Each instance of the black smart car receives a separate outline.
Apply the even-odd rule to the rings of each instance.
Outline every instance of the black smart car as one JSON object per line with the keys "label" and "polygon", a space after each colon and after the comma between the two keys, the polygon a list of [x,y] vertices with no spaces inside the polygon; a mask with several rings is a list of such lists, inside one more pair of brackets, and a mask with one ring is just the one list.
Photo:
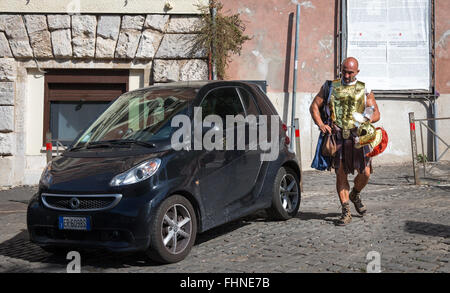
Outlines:
{"label": "black smart car", "polygon": [[280,220],[287,220],[297,214],[301,198],[299,185],[300,175],[298,163],[293,152],[289,148],[286,126],[280,120],[275,109],[260,87],[252,83],[232,81],[179,82],[153,86],[125,93],[116,99],[73,143],[62,155],[52,160],[43,171],[38,192],[31,198],[27,213],[27,224],[31,241],[52,252],[64,248],[104,248],[114,251],[145,251],[150,258],[163,263],[177,262],[185,258],[195,242],[196,234],[262,209],[267,209],[268,215]]}

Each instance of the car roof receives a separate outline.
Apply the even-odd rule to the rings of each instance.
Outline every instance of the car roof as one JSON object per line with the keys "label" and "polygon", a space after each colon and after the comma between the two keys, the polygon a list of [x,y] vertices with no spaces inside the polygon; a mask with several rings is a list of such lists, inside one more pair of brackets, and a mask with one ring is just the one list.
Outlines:
{"label": "car roof", "polygon": [[141,88],[127,92],[134,94],[139,92],[144,95],[147,91],[156,90],[171,90],[184,89],[201,90],[207,87],[214,86],[220,87],[225,86],[244,86],[247,88],[252,88],[256,95],[255,98],[259,95],[257,88],[261,94],[263,92],[262,88],[257,84],[251,81],[239,80],[201,80],[197,81],[180,81],[165,83],[160,83]]}
{"label": "car roof", "polygon": [[222,80],[201,80],[197,81],[180,81],[165,83],[159,83],[142,88],[134,90],[132,91],[137,91],[148,90],[158,88],[194,88],[199,89],[206,85],[215,83],[223,85],[235,85],[240,84],[253,85],[252,83],[244,82],[246,81],[232,80],[228,81]]}

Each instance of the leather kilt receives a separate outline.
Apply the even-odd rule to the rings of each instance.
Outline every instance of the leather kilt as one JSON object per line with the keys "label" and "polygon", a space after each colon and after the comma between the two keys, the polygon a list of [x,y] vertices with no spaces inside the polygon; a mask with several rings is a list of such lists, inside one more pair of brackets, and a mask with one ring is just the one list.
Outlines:
{"label": "leather kilt", "polygon": [[344,138],[342,129],[335,125],[333,125],[332,129],[336,139],[337,149],[336,155],[332,158],[331,163],[336,172],[339,170],[340,164],[342,162],[345,174],[354,174],[355,169],[360,173],[364,172],[364,169],[368,166],[370,166],[370,172],[372,172],[371,158],[366,156],[370,151],[370,147],[367,145],[359,149],[355,147],[355,139],[358,135],[357,134],[357,128],[350,129],[350,134],[347,139]]}

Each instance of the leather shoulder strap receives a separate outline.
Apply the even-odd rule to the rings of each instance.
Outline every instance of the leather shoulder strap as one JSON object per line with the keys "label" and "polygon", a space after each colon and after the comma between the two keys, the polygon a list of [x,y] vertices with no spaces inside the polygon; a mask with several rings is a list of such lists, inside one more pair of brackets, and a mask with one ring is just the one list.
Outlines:
{"label": "leather shoulder strap", "polygon": [[327,97],[326,102],[327,103],[329,103],[330,99],[334,86],[334,81],[329,81],[328,84],[328,93],[326,99]]}
{"label": "leather shoulder strap", "polygon": [[335,88],[339,87],[341,84],[341,80],[340,79],[336,79],[338,80],[334,80],[332,83],[332,86]]}
{"label": "leather shoulder strap", "polygon": [[329,108],[330,98],[331,100],[331,95],[333,91],[333,89],[336,85],[335,86],[336,79],[335,81],[329,82],[328,93],[326,103],[324,105],[326,114],[329,121],[328,122],[330,121],[330,117],[331,113]]}

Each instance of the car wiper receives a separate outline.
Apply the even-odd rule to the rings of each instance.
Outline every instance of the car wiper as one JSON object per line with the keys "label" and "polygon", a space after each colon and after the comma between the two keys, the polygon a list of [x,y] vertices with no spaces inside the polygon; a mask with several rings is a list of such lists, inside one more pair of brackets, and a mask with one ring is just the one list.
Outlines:
{"label": "car wiper", "polygon": [[67,150],[68,151],[74,151],[82,149],[102,148],[108,148],[112,147],[112,145],[103,141],[99,142],[97,142],[87,143],[79,146],[73,147]]}
{"label": "car wiper", "polygon": [[72,151],[81,149],[85,147],[87,145],[79,145],[81,146],[72,147],[67,150],[68,151]]}
{"label": "car wiper", "polygon": [[[98,141],[87,143],[85,146],[86,149],[101,148],[111,148],[116,146],[115,144],[117,140],[107,140],[103,141]],[[129,147],[127,146],[118,146],[121,147]]]}
{"label": "car wiper", "polygon": [[113,140],[97,141],[84,144],[85,145],[75,147],[70,149],[70,151],[85,148],[87,149],[100,148],[125,147],[128,148],[130,144],[135,144],[147,147],[153,148],[157,146],[153,143],[142,141],[130,139],[121,140],[117,139],[118,140]]}
{"label": "car wiper", "polygon": [[107,141],[114,144],[135,144],[147,147],[155,148],[156,146],[154,143],[148,142],[132,139],[122,139],[124,140],[119,140]]}
{"label": "car wiper", "polygon": [[101,148],[111,148],[112,146],[109,142],[105,142],[99,141],[100,142],[96,142],[90,143],[86,145],[86,149]]}

